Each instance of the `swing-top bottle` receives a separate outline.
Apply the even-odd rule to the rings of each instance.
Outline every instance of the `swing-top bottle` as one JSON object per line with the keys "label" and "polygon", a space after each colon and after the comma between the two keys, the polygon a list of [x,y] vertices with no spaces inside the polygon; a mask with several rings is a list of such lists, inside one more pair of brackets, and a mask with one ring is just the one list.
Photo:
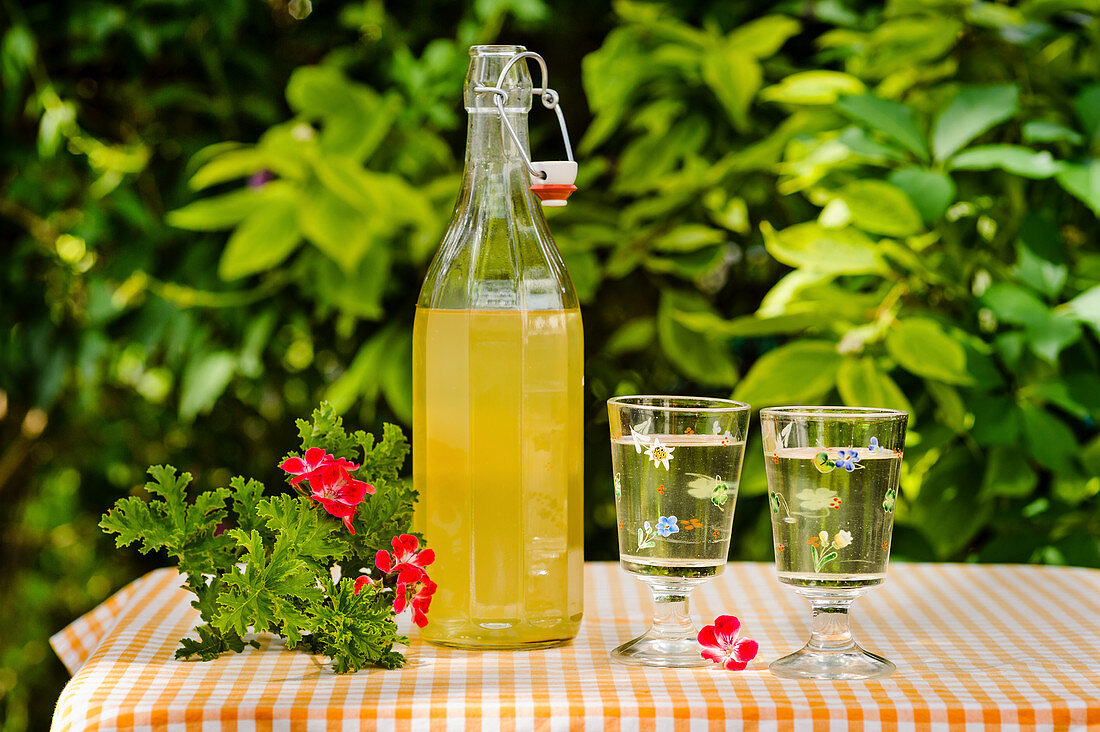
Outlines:
{"label": "swing-top bottle", "polygon": [[527,150],[527,114],[532,105],[532,80],[525,61],[514,63],[501,85],[504,110],[519,139],[520,147],[504,130],[494,95],[474,87],[494,87],[508,60],[525,49],[519,46],[479,46],[472,48],[463,101],[469,116],[465,169],[453,217],[424,282],[415,316],[413,374],[413,468],[419,499],[415,524],[437,553],[430,573],[438,587],[422,637],[440,645],[475,648],[536,648],[567,641],[577,633],[582,611],[583,519],[582,455],[583,349],[581,318],[574,288],[550,233],[524,161]]}

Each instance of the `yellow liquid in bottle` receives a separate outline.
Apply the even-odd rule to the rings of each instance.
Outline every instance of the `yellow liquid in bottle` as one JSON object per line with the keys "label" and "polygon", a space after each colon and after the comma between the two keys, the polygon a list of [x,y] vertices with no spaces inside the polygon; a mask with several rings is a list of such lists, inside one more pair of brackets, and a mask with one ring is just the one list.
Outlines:
{"label": "yellow liquid in bottle", "polygon": [[414,325],[413,388],[413,464],[415,485],[420,493],[415,522],[438,557],[428,571],[438,587],[422,637],[435,643],[459,647],[514,648],[554,645],[574,637],[582,615],[583,515],[583,341],[580,313],[577,309],[529,311],[467,311],[418,308]]}

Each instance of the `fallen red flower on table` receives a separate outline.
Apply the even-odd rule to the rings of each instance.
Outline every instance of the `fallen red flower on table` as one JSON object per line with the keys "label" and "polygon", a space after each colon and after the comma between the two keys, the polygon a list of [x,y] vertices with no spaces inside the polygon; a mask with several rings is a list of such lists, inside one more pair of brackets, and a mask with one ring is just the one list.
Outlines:
{"label": "fallen red flower on table", "polygon": [[705,626],[698,635],[698,642],[705,647],[700,656],[718,664],[727,670],[743,670],[758,653],[759,645],[757,641],[747,638],[738,638],[741,624],[737,616],[723,615],[716,618],[714,625]]}

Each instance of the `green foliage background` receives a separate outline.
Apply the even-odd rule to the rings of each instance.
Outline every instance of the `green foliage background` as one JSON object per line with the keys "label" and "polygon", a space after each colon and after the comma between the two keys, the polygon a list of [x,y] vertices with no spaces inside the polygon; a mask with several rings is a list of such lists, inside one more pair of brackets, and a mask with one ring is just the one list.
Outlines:
{"label": "green foliage background", "polygon": [[[579,145],[581,192],[550,221],[585,305],[587,376],[587,557],[615,557],[604,399],[624,392],[731,394],[759,405],[805,401],[901,406],[913,412],[895,531],[895,557],[917,560],[1045,562],[1100,566],[1100,349],[1100,84],[1100,3],[1083,0],[727,3],[717,0],[661,4],[526,0],[367,2],[248,0],[0,2],[0,495],[6,507],[0,522],[0,730],[43,728],[66,675],[46,644],[49,635],[151,565],[112,548],[95,523],[115,498],[140,491],[144,465],[171,462],[195,474],[199,489],[225,486],[233,473],[272,477],[276,459],[293,445],[293,420],[325,397],[361,426],[410,418],[410,329],[416,293],[457,191],[465,127],[460,94],[468,45],[499,40],[523,43],[545,54]],[[759,442],[750,444],[738,504],[733,558],[768,561],[771,551]],[[534,114],[533,147],[544,156],[559,155],[553,120]]]}

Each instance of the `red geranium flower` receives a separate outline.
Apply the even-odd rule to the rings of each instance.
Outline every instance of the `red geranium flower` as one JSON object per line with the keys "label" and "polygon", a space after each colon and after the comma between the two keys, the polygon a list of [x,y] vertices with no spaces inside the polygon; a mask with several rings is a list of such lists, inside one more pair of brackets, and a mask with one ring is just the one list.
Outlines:
{"label": "red geranium flower", "polygon": [[426,614],[429,608],[432,596],[437,589],[437,585],[424,574],[423,581],[413,584],[412,588],[415,592],[410,600],[408,596],[410,585],[399,581],[396,588],[396,594],[394,602],[394,613],[402,613],[407,606],[411,606],[413,613],[413,622],[419,627],[424,627],[428,622]]}
{"label": "red geranium flower", "polygon": [[355,580],[353,593],[357,595],[365,585],[373,585],[373,581],[368,575],[362,575]]}
{"label": "red geranium flower", "polygon": [[313,499],[318,501],[331,515],[341,518],[351,534],[355,534],[351,519],[357,507],[368,493],[373,494],[376,490],[370,484],[351,478],[346,469],[336,463],[328,463],[310,472],[309,481]]}
{"label": "red geranium flower", "polygon": [[735,616],[723,615],[716,618],[714,625],[705,626],[698,635],[698,642],[705,647],[700,656],[718,664],[727,670],[742,670],[746,668],[749,661],[756,657],[760,645],[754,640],[747,638],[738,638],[741,623]]}
{"label": "red geranium flower", "polygon": [[428,621],[427,614],[432,598],[437,588],[437,584],[426,577],[416,594],[411,598],[411,604],[413,611],[413,621],[417,626],[422,628],[427,625]]}
{"label": "red geranium flower", "polygon": [[289,483],[295,486],[303,480],[308,480],[314,472],[327,465],[336,465],[348,472],[357,470],[360,466],[342,458],[337,458],[327,453],[321,448],[309,448],[303,457],[293,457],[289,458],[279,465],[280,468],[295,477],[290,478]]}
{"label": "red geranium flower", "polygon": [[398,582],[403,583],[414,582],[427,575],[424,568],[433,563],[435,558],[434,550],[426,549],[418,552],[419,544],[418,540],[414,535],[404,534],[392,538],[391,543],[394,551],[392,555],[384,550],[379,550],[376,555],[376,566],[385,573],[400,572]]}

